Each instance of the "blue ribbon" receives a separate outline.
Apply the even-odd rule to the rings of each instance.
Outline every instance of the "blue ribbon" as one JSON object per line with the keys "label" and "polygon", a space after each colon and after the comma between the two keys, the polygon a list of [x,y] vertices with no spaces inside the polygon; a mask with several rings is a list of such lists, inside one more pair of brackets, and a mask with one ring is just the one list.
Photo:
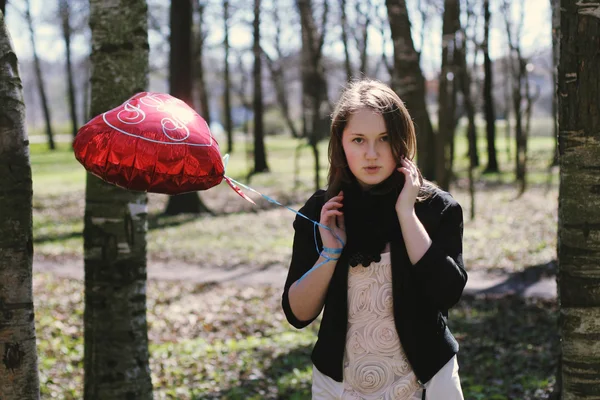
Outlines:
{"label": "blue ribbon", "polygon": [[[319,252],[316,234],[316,227],[318,226],[327,230],[333,233],[343,247],[345,243],[331,228],[311,219],[297,210],[282,204],[276,200],[268,196],[263,194],[252,188],[242,183],[237,181],[230,177],[226,177],[232,182],[242,187],[259,195],[271,203],[272,203],[285,208],[313,223],[314,229],[314,233],[313,233],[316,250],[325,260],[313,267],[302,276],[297,282],[299,282],[306,277],[309,273],[330,261],[338,261],[340,257],[336,258],[330,257],[323,253],[336,254],[341,254],[342,250],[341,248],[336,249],[332,248],[324,247],[323,252]],[[229,158],[227,153],[223,158],[224,169],[226,170]]]}

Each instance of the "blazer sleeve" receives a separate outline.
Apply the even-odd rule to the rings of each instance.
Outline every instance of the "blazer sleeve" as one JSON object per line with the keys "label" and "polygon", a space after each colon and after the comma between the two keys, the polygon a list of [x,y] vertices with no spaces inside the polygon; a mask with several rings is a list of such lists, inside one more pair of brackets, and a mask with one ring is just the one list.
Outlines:
{"label": "blazer sleeve", "polygon": [[[288,296],[291,285],[295,282],[314,266],[319,257],[318,251],[315,245],[315,229],[318,244],[321,245],[321,241],[319,233],[315,228],[313,222],[307,220],[307,219],[297,215],[293,223],[294,231],[294,235],[291,261],[282,297],[282,307],[285,315],[289,323],[297,329],[302,329],[311,323],[316,317],[309,320],[299,320],[293,313],[291,309]],[[301,213],[313,220],[320,214],[320,210],[323,204],[324,191],[320,190],[315,193],[299,211]]]}
{"label": "blazer sleeve", "polygon": [[419,261],[412,266],[415,275],[426,298],[440,310],[448,310],[459,301],[467,281],[467,275],[463,260],[463,215],[461,206],[447,193],[439,225],[435,232],[431,235],[432,243],[429,248]]}

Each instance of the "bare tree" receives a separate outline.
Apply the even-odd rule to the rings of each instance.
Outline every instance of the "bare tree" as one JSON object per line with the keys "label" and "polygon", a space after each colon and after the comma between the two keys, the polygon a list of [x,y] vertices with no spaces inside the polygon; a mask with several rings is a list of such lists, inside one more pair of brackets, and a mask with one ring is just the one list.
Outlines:
{"label": "bare tree", "polygon": [[459,63],[457,49],[457,35],[460,31],[460,0],[445,0],[444,5],[442,36],[442,61],[439,81],[438,136],[436,142],[436,153],[437,157],[436,166],[436,181],[441,188],[448,190],[452,173],[452,166],[451,143],[453,142],[456,125],[456,79]]}
{"label": "bare tree", "polygon": [[484,108],[486,123],[486,132],[488,161],[484,173],[490,173],[499,171],[495,144],[496,134],[495,124],[496,120],[493,94],[493,74],[492,63],[489,52],[490,19],[491,15],[490,10],[490,0],[483,0],[484,26],[484,35],[482,45],[482,50],[484,57],[484,86],[483,90]]}
{"label": "bare tree", "polygon": [[273,9],[273,16],[275,33],[273,46],[276,53],[276,57],[271,56],[263,49],[263,53],[269,70],[279,106],[291,134],[295,138],[300,138],[301,136],[293,120],[289,104],[288,87],[288,80],[286,72],[287,68],[286,61],[290,58],[285,55],[281,44],[282,28],[281,7],[280,3],[275,3]]}
{"label": "bare tree", "polygon": [[59,0],[59,11],[63,38],[65,45],[65,50],[66,58],[65,63],[67,75],[67,84],[68,82],[67,96],[69,104],[69,111],[71,116],[72,132],[74,138],[78,130],[78,125],[74,79],[72,68],[71,45],[72,28],[71,27],[71,7],[70,0]]}
{"label": "bare tree", "polygon": [[197,40],[195,46],[196,50],[195,57],[196,64],[197,86],[199,92],[200,106],[200,110],[201,114],[209,126],[211,122],[209,98],[208,93],[205,76],[204,61],[204,50],[206,38],[208,34],[205,25],[205,11],[207,4],[207,0],[198,0],[197,5],[199,20],[197,36]]}
{"label": "bare tree", "polygon": [[561,349],[560,392],[561,399],[593,399],[598,397],[600,382],[598,367],[600,363],[600,349],[598,345],[600,334],[600,293],[598,289],[600,281],[600,192],[598,184],[598,172],[600,168],[600,120],[599,116],[600,60],[598,56],[598,44],[600,40],[600,16],[598,3],[575,0],[560,0],[561,10],[558,79],[559,103],[559,131],[560,175],[558,221],[558,296],[560,309],[559,328]]}
{"label": "bare tree", "polygon": [[520,193],[524,192],[526,188],[526,172],[528,135],[527,126],[523,126],[524,111],[522,107],[522,103],[524,99],[528,103],[525,108],[530,110],[531,104],[535,99],[535,95],[529,90],[527,65],[528,61],[523,54],[520,41],[522,36],[523,23],[524,19],[524,1],[519,1],[519,19],[515,22],[511,19],[513,3],[503,0],[502,7],[504,16],[508,42],[510,50],[509,63],[510,63],[512,78],[512,103],[515,116],[515,134],[516,138],[515,169],[516,180],[520,183]]}
{"label": "bare tree", "polygon": [[[553,60],[552,77],[556,87],[558,78],[557,74],[557,70],[559,62],[560,46],[560,0],[550,0],[550,3],[552,11],[552,40],[553,44],[552,51]],[[558,91],[554,89],[553,94],[552,108],[555,148],[550,165],[551,166],[559,166],[558,135],[559,137],[558,124]]]}
{"label": "bare tree", "polygon": [[[180,99],[193,108],[192,81],[193,83],[192,21],[193,5],[192,0],[171,0],[170,23],[171,28],[169,62],[169,78],[170,94]],[[165,211],[166,215],[175,215],[185,213],[212,213],[201,200],[197,192],[190,192],[177,195],[170,196]]]}
{"label": "bare tree", "polygon": [[253,44],[254,64],[253,76],[254,86],[253,104],[254,118],[253,132],[254,130],[254,169],[249,173],[248,179],[254,174],[269,171],[266,158],[266,151],[264,143],[264,128],[263,117],[264,111],[262,89],[262,54],[260,42],[261,0],[254,0]]}
{"label": "bare tree", "polygon": [[49,148],[54,151],[55,145],[51,119],[51,115],[46,95],[43,75],[36,45],[33,19],[31,15],[30,4],[30,0],[25,0],[25,17],[29,30],[34,62],[36,80],[42,108],[44,115],[46,127],[46,132]]}
{"label": "bare tree", "polygon": [[[84,354],[84,399],[152,399],[152,386],[149,359],[146,311],[146,282],[147,272],[146,259],[147,197],[145,193],[129,191],[109,184],[88,173],[86,184],[84,226],[85,303],[84,324],[85,345]],[[135,93],[146,90],[148,84],[149,58],[147,5],[145,0],[124,0],[119,7],[103,0],[90,0],[91,54],[92,71],[91,80],[91,115],[98,115],[121,104]]]}
{"label": "bare tree", "polygon": [[230,7],[229,0],[223,0],[223,19],[224,41],[224,93],[223,97],[224,107],[224,114],[225,130],[227,134],[227,153],[232,153],[234,145],[233,142],[233,129],[231,105],[231,92],[230,69],[229,59],[230,55],[229,33]]}
{"label": "bare tree", "polygon": [[329,104],[327,94],[327,84],[322,59],[322,52],[326,30],[329,9],[328,2],[324,0],[320,28],[315,24],[313,0],[296,0],[301,22],[302,32],[302,75],[303,97],[303,136],[308,138],[315,160],[315,189],[320,188],[320,168],[318,144],[319,140],[325,137],[327,133]]}
{"label": "bare tree", "polygon": [[344,49],[344,53],[345,57],[344,59],[344,63],[346,74],[346,78],[349,82],[353,75],[351,60],[350,56],[349,49],[348,28],[349,29],[346,9],[347,5],[347,0],[339,0],[340,13],[341,17],[341,36]]}
{"label": "bare tree", "polygon": [[40,399],[40,394],[32,286],[33,241],[32,214],[32,179],[27,136],[25,124],[25,108],[17,57],[13,49],[5,24],[3,12],[0,12],[0,99],[0,180],[2,191],[0,199],[0,241],[0,339],[0,354],[2,358],[0,365],[0,399],[7,400]]}
{"label": "bare tree", "polygon": [[360,60],[359,67],[359,73],[367,77],[368,69],[368,33],[371,20],[371,4],[368,2],[360,1],[356,1],[355,5],[355,9],[357,17],[356,24],[355,22],[354,36],[359,53]]}
{"label": "bare tree", "polygon": [[[465,111],[467,115],[468,121],[467,137],[468,143],[468,156],[470,160],[470,165],[474,167],[479,167],[478,140],[475,121],[475,108],[471,93],[472,79],[476,80],[476,74],[471,75],[469,66],[467,60],[468,43],[471,42],[475,44],[473,63],[476,64],[477,54],[479,47],[475,34],[470,41],[466,31],[471,27],[477,27],[477,15],[473,9],[472,5],[468,0],[466,1],[467,13],[467,18],[466,25],[461,31],[460,37],[462,40],[458,43],[460,68],[460,87],[463,94],[463,102]],[[472,69],[475,70],[475,65]]]}
{"label": "bare tree", "polygon": [[435,150],[434,133],[425,102],[425,80],[420,67],[420,55],[415,49],[412,38],[410,21],[405,0],[386,0],[389,21],[394,48],[394,66],[392,78],[392,86],[406,104],[415,122],[417,132],[418,148],[417,160],[420,168],[426,178],[435,180]]}

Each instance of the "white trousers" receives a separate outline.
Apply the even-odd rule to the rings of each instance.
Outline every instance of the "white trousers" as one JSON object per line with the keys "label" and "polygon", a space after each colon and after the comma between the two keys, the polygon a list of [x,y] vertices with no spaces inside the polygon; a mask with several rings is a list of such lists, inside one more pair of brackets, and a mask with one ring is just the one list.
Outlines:
{"label": "white trousers", "polygon": [[[459,368],[456,355],[424,385],[426,389],[426,400],[464,400],[458,372]],[[320,372],[313,364],[312,400],[344,400],[344,386],[343,382],[338,382]],[[410,400],[422,400],[422,390],[418,390]]]}

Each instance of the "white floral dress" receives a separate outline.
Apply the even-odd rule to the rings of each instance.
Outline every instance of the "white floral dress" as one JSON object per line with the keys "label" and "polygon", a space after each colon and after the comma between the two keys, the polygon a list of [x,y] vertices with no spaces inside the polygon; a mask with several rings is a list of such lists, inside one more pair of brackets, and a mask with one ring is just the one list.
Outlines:
{"label": "white floral dress", "polygon": [[[344,360],[343,383],[337,382],[323,374],[313,366],[313,399],[386,400],[421,400],[422,390],[403,350],[396,331],[393,315],[393,301],[390,252],[382,253],[381,261],[372,263],[367,267],[360,265],[349,269],[348,286],[348,324]],[[458,379],[458,367],[455,356],[436,376],[444,374],[450,377],[446,381],[460,389],[460,383]],[[451,398],[462,398],[461,392],[459,396]]]}

